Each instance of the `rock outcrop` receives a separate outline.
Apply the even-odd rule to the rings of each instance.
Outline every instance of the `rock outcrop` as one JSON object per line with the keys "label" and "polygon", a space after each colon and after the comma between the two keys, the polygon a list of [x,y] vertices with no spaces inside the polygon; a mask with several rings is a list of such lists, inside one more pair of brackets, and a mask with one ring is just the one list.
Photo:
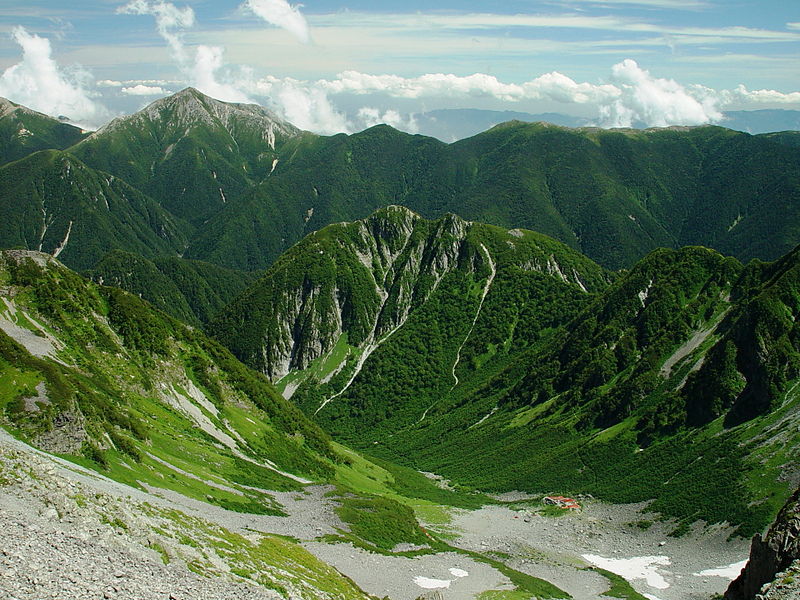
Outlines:
{"label": "rock outcrop", "polygon": [[726,600],[777,599],[800,598],[800,489],[798,489],[780,512],[775,522],[764,537],[757,535],[753,538],[749,561],[739,577],[733,581],[724,596]]}

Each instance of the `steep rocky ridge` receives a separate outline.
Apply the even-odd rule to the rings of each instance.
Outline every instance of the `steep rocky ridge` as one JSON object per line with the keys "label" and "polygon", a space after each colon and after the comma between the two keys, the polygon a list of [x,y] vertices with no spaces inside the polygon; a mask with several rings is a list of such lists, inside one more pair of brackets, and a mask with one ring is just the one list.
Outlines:
{"label": "steep rocky ridge", "polygon": [[[425,305],[436,293],[445,278],[455,277],[465,284],[471,282],[464,299],[470,306],[472,315],[479,314],[478,302],[490,288],[497,269],[515,268],[549,275],[577,294],[603,287],[606,275],[602,270],[556,242],[529,232],[508,232],[471,223],[452,215],[430,222],[402,206],[390,206],[359,222],[332,225],[307,237],[278,260],[270,270],[211,324],[210,329],[243,360],[277,381],[291,371],[306,370],[316,361],[328,363],[319,379],[326,383],[335,375],[350,372],[344,382],[351,381],[371,354],[403,327],[413,313]],[[330,355],[335,348],[339,358]]]}
{"label": "steep rocky ridge", "polygon": [[783,508],[767,533],[763,537],[757,534],[753,539],[749,560],[739,577],[730,586],[724,596],[727,600],[750,600],[754,598],[760,598],[772,600],[795,598],[800,596],[800,533],[800,488],[793,495]]}

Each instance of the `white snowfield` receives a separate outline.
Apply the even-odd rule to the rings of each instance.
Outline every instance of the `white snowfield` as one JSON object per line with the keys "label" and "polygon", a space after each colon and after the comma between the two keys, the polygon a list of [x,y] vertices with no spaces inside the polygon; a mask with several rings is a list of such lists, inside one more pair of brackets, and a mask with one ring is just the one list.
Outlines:
{"label": "white snowfield", "polygon": [[729,565],[715,568],[706,569],[693,574],[696,576],[703,577],[714,576],[732,580],[739,576],[747,563],[747,560],[743,560]]}
{"label": "white snowfield", "polygon": [[647,556],[618,559],[612,559],[586,553],[583,558],[594,565],[619,575],[630,581],[643,580],[650,586],[656,589],[668,589],[670,585],[659,571],[659,567],[672,565],[669,556]]}

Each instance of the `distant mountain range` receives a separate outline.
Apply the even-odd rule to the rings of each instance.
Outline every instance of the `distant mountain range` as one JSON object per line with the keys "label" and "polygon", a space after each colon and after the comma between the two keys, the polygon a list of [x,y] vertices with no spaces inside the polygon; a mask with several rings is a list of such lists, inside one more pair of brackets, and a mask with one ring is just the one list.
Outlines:
{"label": "distant mountain range", "polygon": [[[413,121],[419,134],[434,137],[446,142],[452,142],[476,135],[498,124],[513,120],[525,122],[545,122],[568,127],[584,127],[597,125],[592,119],[578,117],[556,113],[544,113],[536,114],[513,111],[501,111],[477,109],[440,109],[414,115]],[[715,124],[731,129],[753,134],[800,130],[800,110],[764,109],[762,110],[736,111],[725,112],[723,120]],[[646,128],[645,124],[637,124],[636,128]]]}

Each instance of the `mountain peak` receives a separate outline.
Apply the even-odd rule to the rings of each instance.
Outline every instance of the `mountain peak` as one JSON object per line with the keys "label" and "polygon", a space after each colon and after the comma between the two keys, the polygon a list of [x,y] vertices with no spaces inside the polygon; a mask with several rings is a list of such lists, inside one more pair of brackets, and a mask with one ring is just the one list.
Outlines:
{"label": "mountain peak", "polygon": [[237,123],[242,123],[249,128],[272,131],[272,135],[277,134],[286,137],[293,137],[299,134],[300,130],[282,119],[272,111],[257,104],[231,103],[215,99],[192,87],[188,87],[174,94],[158,99],[136,113],[115,119],[95,133],[93,137],[104,134],[129,124],[143,125],[150,124],[178,129],[185,131],[197,125],[205,125],[224,128],[230,133]]}

